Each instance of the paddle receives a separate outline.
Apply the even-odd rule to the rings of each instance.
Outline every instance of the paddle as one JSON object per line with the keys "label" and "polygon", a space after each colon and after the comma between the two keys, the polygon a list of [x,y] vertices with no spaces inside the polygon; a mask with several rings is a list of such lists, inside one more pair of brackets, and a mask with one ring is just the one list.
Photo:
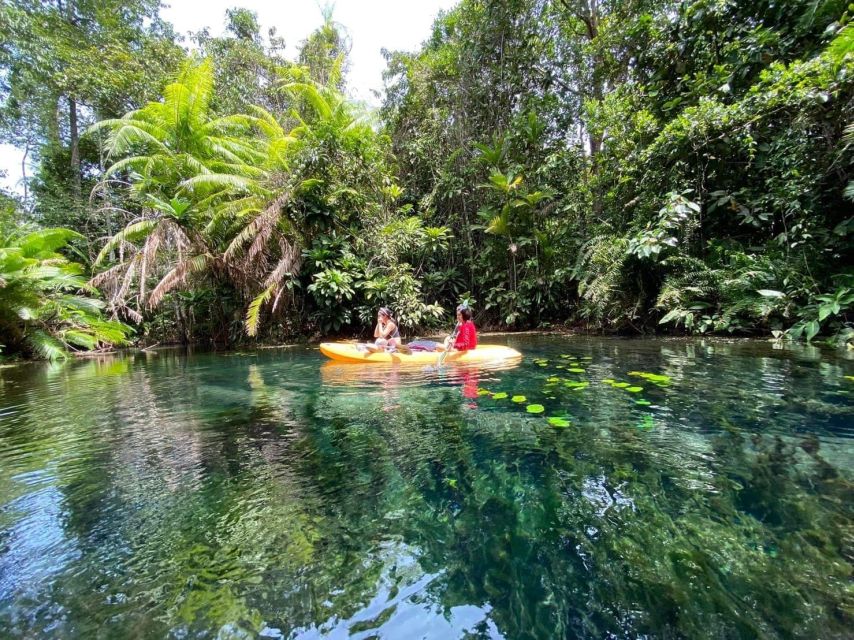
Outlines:
{"label": "paddle", "polygon": [[453,344],[455,340],[460,328],[459,322],[455,327],[450,337],[448,345],[444,351],[440,355],[437,362],[436,369],[438,369],[443,365],[444,361],[447,356],[448,352],[453,348]]}

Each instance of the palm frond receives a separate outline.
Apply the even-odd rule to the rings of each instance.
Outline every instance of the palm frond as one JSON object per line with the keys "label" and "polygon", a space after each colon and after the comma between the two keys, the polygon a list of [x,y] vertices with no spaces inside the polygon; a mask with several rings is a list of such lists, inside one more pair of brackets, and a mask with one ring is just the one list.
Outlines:
{"label": "palm frond", "polygon": [[245,323],[246,331],[248,335],[252,337],[256,336],[260,322],[260,314],[261,308],[273,295],[277,285],[273,284],[264,289],[261,293],[252,300],[247,309]]}
{"label": "palm frond", "polygon": [[27,335],[28,340],[33,349],[43,357],[49,360],[66,359],[68,355],[63,345],[56,339],[42,330],[34,330]]}
{"label": "palm frond", "polygon": [[237,256],[241,254],[245,245],[249,242],[254,240],[258,234],[269,228],[271,232],[279,216],[281,209],[288,200],[289,194],[285,193],[274,200],[262,213],[257,216],[238,233],[227,248],[224,254],[224,258],[228,261],[232,260]]}
{"label": "palm frond", "polygon": [[292,82],[284,85],[285,89],[305,99],[308,104],[313,108],[320,119],[328,119],[332,116],[333,108],[329,101],[323,96],[320,89],[313,84],[296,82]]}
{"label": "palm frond", "polygon": [[180,187],[191,192],[197,189],[224,188],[249,191],[256,185],[253,179],[232,174],[221,174],[208,174],[195,176],[186,180],[181,183]]}
{"label": "palm frond", "polygon": [[127,226],[109,239],[99,253],[94,262],[95,267],[101,263],[109,253],[124,243],[133,243],[145,237],[159,224],[159,218],[147,218],[131,224]]}
{"label": "palm frond", "polygon": [[215,262],[215,258],[209,254],[200,254],[181,261],[165,275],[152,291],[151,295],[148,301],[148,306],[153,309],[160,303],[165,295],[178,286],[182,285],[189,275],[199,273],[205,270]]}

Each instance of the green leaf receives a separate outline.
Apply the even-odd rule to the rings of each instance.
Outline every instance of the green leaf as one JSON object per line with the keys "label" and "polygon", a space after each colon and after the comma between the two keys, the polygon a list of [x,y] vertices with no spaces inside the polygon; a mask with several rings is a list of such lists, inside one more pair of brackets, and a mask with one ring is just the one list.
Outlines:
{"label": "green leaf", "polygon": [[571,423],[568,419],[561,417],[549,417],[547,421],[551,426],[558,427],[567,427],[571,425]]}
{"label": "green leaf", "polygon": [[517,403],[523,403],[527,401],[527,400],[526,396],[522,395],[514,395],[511,399],[512,402]]}
{"label": "green leaf", "polygon": [[814,320],[807,323],[804,327],[805,339],[809,342],[819,333],[820,329],[820,325],[818,321]]}
{"label": "green leaf", "polygon": [[504,399],[508,397],[508,394],[505,392],[498,392],[494,394],[493,393],[492,398],[493,400],[497,400]]}
{"label": "green leaf", "polygon": [[760,289],[756,291],[761,295],[767,297],[777,298],[781,298],[785,297],[785,293],[776,290],[764,289]]}
{"label": "green leaf", "polygon": [[540,404],[531,404],[527,406],[527,413],[538,414],[544,412],[545,410],[544,406]]}

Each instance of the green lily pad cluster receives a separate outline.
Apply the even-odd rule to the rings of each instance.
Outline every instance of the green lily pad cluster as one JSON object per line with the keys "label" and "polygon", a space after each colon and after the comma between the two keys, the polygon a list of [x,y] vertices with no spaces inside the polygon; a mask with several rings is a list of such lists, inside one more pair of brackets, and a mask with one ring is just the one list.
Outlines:
{"label": "green lily pad cluster", "polygon": [[671,382],[671,378],[666,375],[636,371],[629,371],[628,375],[642,378],[654,384],[661,386],[666,386]]}
{"label": "green lily pad cluster", "polygon": [[[504,392],[493,392],[486,389],[478,389],[478,396],[489,396],[494,400],[501,400],[509,398],[508,393]],[[549,424],[556,427],[567,427],[571,425],[570,421],[566,418],[558,416],[555,416],[546,418]],[[530,414],[538,415],[545,413],[545,406],[538,403],[526,404],[526,412]],[[527,397],[521,394],[510,397],[511,402],[519,404],[523,404],[527,403]],[[580,385],[586,386],[590,383],[573,383]],[[552,395],[548,398],[554,399]],[[555,378],[559,381],[561,379]]]}
{"label": "green lily pad cluster", "polygon": [[620,389],[624,389],[629,392],[634,393],[638,393],[643,391],[643,387],[634,386],[627,382],[622,382],[616,381],[612,379],[603,379],[602,382],[609,385],[614,388]]}
{"label": "green lily pad cluster", "polygon": [[[543,392],[548,400],[555,400],[554,389],[561,384],[565,387],[574,391],[579,391],[589,387],[591,382],[565,378],[555,375],[547,377]],[[517,404],[526,404],[526,412],[535,415],[543,414],[546,410],[544,405],[537,403],[527,404],[527,397],[523,395],[516,395],[510,396],[505,392],[496,392],[478,389],[478,396],[489,396],[494,400],[503,400],[509,397],[511,401]],[[578,374],[586,373],[585,367],[588,362],[593,360],[593,356],[576,356],[569,354],[561,354],[559,357],[562,363],[551,365],[557,369],[565,370],[569,373]],[[547,422],[553,427],[567,427],[571,425],[570,418],[562,416],[547,416]],[[549,367],[550,361],[546,358],[536,358],[531,361],[538,367]]]}
{"label": "green lily pad cluster", "polygon": [[[546,378],[543,391],[546,398],[555,401],[555,388],[562,384],[565,388],[575,391],[579,391],[589,387],[591,381],[564,378],[554,374]],[[517,404],[526,404],[526,413],[538,415],[545,413],[545,406],[538,403],[527,404],[527,397],[521,394],[510,396],[505,392],[494,392],[484,389],[478,389],[478,396],[489,396],[494,400],[508,399]],[[565,370],[569,373],[578,374],[586,373],[584,361],[592,361],[592,356],[577,357],[569,354],[560,354],[561,364],[554,365],[554,368]],[[658,386],[665,386],[670,383],[670,376],[638,371],[631,371],[628,375],[642,378]],[[628,382],[607,378],[601,382],[617,389],[622,389],[629,393],[636,394],[643,392],[644,388]],[[560,428],[570,426],[572,421],[566,416],[546,416],[549,425]],[[639,429],[648,430],[654,428],[654,419],[652,414],[645,414],[641,421],[636,425]],[[532,360],[536,365],[542,367],[549,367],[549,361],[546,357]],[[652,402],[644,398],[639,398],[634,401],[636,405],[646,407],[651,406]]]}
{"label": "green lily pad cluster", "polygon": [[[613,388],[622,389],[630,393],[640,393],[644,390],[643,387],[631,385],[631,383],[618,381],[610,378],[602,379],[602,383],[609,385]],[[641,398],[635,401],[635,404],[642,406],[650,406],[652,403],[648,400]],[[630,375],[639,374],[641,372],[630,372]],[[663,378],[668,378],[665,376],[660,376]],[[648,374],[652,376],[656,374]]]}

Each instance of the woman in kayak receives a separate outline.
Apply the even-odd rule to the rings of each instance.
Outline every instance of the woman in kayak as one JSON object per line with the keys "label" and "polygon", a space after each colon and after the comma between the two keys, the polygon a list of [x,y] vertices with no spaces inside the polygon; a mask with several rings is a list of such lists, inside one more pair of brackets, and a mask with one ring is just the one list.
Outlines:
{"label": "woman in kayak", "polygon": [[375,345],[379,347],[390,348],[396,348],[400,343],[400,336],[397,325],[395,323],[390,310],[386,307],[381,307],[378,312],[378,321],[374,331]]}
{"label": "woman in kayak", "polygon": [[465,351],[475,349],[477,345],[477,338],[476,329],[472,319],[472,313],[467,303],[463,303],[457,307],[456,314],[457,324],[455,329],[456,337],[452,345],[451,342],[453,336],[449,336],[444,343],[445,349],[449,349],[456,351]]}

